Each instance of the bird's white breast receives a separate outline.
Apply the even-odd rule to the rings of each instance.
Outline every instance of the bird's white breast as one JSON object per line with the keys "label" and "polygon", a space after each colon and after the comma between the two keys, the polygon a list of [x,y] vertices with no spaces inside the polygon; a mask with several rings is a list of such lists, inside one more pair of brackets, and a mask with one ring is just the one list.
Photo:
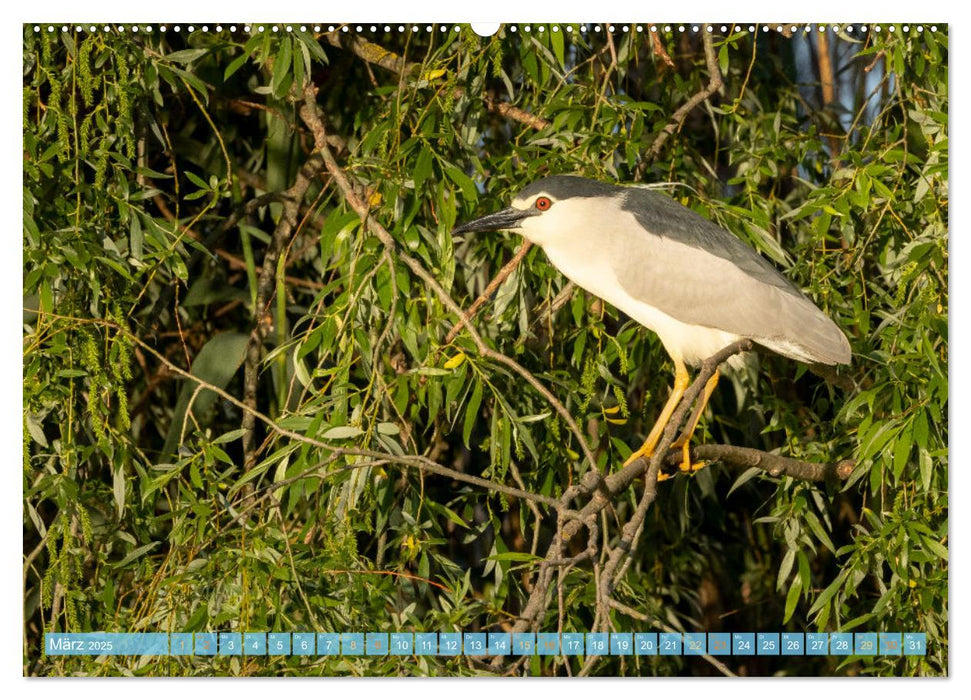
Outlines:
{"label": "bird's white breast", "polygon": [[[694,366],[741,337],[718,329],[684,323],[641,300],[633,298],[619,283],[614,266],[619,249],[623,253],[623,226],[611,230],[603,228],[603,221],[630,223],[627,232],[640,229],[634,216],[621,208],[619,202],[600,203],[594,208],[580,199],[558,201],[546,214],[525,221],[521,231],[525,237],[543,248],[553,265],[580,287],[610,303],[658,335],[670,355]],[[655,242],[658,248],[684,245],[657,236]],[[664,254],[677,256],[678,251],[666,250]],[[637,245],[638,252],[644,255],[644,248]]]}

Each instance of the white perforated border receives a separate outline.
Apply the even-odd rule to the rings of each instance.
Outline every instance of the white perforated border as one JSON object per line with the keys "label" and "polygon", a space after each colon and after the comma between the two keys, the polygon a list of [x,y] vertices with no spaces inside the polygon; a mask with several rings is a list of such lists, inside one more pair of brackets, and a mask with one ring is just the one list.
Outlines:
{"label": "white perforated border", "polygon": [[[805,33],[830,30],[849,34],[886,31],[892,33],[899,31],[903,33],[931,31],[938,32],[938,25],[869,23],[797,24],[662,24],[533,24],[512,23],[504,26],[508,32],[539,33],[563,31],[568,34],[578,31],[582,34],[607,32],[613,34],[634,32],[695,33],[702,31],[765,33],[773,32],[792,36],[799,32]],[[96,33],[144,34],[173,32],[178,33],[241,31],[245,33],[287,33],[295,30],[319,32],[391,33],[449,31],[458,32],[468,24],[329,24],[259,23],[255,24],[204,24],[200,26],[192,24],[153,25],[147,24],[32,24],[33,32],[38,33],[45,31],[49,33],[70,31]]]}

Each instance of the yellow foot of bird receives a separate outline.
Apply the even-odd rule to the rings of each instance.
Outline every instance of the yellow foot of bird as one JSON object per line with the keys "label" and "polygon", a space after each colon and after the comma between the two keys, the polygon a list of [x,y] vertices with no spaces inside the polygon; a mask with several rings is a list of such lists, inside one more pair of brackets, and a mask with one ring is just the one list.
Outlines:
{"label": "yellow foot of bird", "polygon": [[653,454],[653,449],[645,450],[641,448],[631,454],[624,463],[623,467],[627,467],[639,458],[642,457],[648,462]]}
{"label": "yellow foot of bird", "polygon": [[707,466],[709,462],[703,460],[692,463],[690,453],[690,444],[686,441],[677,441],[671,447],[675,449],[680,448],[682,451],[682,460],[679,466],[679,471],[686,473],[694,473]]}
{"label": "yellow foot of bird", "polygon": [[695,463],[682,463],[678,465],[678,471],[673,473],[659,472],[657,479],[657,483],[671,479],[679,473],[692,474],[708,466],[709,462],[705,461],[700,461]]}
{"label": "yellow foot of bird", "polygon": [[679,465],[679,470],[686,473],[693,473],[698,471],[708,466],[709,462],[705,461],[701,461],[694,463],[683,463]]}

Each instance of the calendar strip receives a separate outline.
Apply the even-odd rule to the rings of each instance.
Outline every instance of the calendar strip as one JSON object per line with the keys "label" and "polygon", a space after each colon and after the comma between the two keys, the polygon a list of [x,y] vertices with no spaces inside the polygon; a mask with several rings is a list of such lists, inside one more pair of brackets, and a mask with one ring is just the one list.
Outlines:
{"label": "calendar strip", "polygon": [[917,632],[798,633],[790,632],[728,633],[717,632],[655,633],[651,632],[613,633],[566,632],[562,633],[424,632],[301,632],[89,633],[45,633],[44,652],[52,656],[393,656],[627,656],[924,656],[927,651],[926,634]]}

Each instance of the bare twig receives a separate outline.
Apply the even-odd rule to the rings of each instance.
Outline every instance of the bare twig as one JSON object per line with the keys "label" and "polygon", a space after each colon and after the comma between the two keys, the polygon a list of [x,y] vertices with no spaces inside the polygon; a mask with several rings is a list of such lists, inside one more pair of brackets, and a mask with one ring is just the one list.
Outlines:
{"label": "bare twig", "polygon": [[314,86],[308,86],[305,91],[303,104],[299,114],[313,133],[316,146],[323,158],[327,169],[347,202],[361,217],[370,232],[410,270],[431,288],[443,305],[460,320],[480,355],[505,366],[521,377],[542,396],[564,421],[576,439],[591,470],[598,471],[596,461],[583,435],[572,416],[558,399],[531,373],[510,357],[488,347],[471,323],[464,316],[464,312],[419,261],[399,249],[390,233],[378,222],[369,216],[369,209],[337,163],[326,141],[326,133],[318,111]]}
{"label": "bare twig", "polygon": [[[324,37],[332,46],[350,51],[368,63],[379,66],[398,75],[402,78],[417,75],[421,68],[421,64],[408,62],[402,57],[377,44],[371,42],[354,33],[337,31],[325,33]],[[549,126],[549,121],[499,99],[496,95],[487,92],[482,98],[486,108],[490,111],[539,131]],[[465,94],[465,90],[459,86],[452,91],[455,98]]]}
{"label": "bare twig", "polygon": [[[263,340],[270,329],[266,316],[266,311],[271,301],[278,256],[297,229],[297,220],[300,204],[311,184],[323,168],[324,163],[319,153],[314,153],[302,166],[292,186],[282,194],[283,207],[280,218],[265,254],[257,285],[256,302],[254,309],[255,324],[248,341],[244,366],[244,403],[250,408],[255,408],[258,383],[259,366]],[[247,470],[255,465],[257,457],[254,447],[255,437],[255,420],[252,412],[248,411],[243,414],[242,426],[244,433],[243,438],[244,465]]]}
{"label": "bare twig", "polygon": [[[517,122],[536,130],[544,129],[550,125],[549,121],[499,99],[493,94],[486,94],[483,99],[486,108],[490,111]],[[456,93],[461,94],[461,88],[456,88]]]}
{"label": "bare twig", "polygon": [[720,71],[711,33],[705,31],[702,36],[703,46],[710,78],[708,84],[696,93],[674,112],[670,120],[648,149],[644,157],[635,169],[634,180],[641,180],[645,174],[648,164],[655,160],[669,137],[678,130],[690,112],[701,103],[723,87],[723,79]]}
{"label": "bare twig", "polygon": [[[605,477],[601,485],[595,484],[597,475],[588,474],[582,482],[567,491],[560,501],[567,504],[579,496],[592,495],[588,503],[574,516],[571,511],[560,510],[560,517],[569,515],[570,519],[558,529],[558,535],[550,545],[545,558],[540,564],[536,583],[512,631],[520,632],[538,627],[550,604],[549,589],[552,582],[552,565],[562,559],[561,553],[585,522],[593,522],[598,514],[610,504],[612,498],[628,487],[635,479],[645,474],[645,487],[637,509],[622,530],[620,543],[611,551],[606,564],[597,576],[597,624],[604,629],[609,622],[608,609],[618,573],[623,572],[622,563],[635,548],[643,530],[644,518],[656,496],[656,482],[661,464],[669,461],[673,454],[681,455],[680,450],[669,450],[670,446],[708,380],[721,363],[733,355],[753,348],[752,341],[744,340],[728,346],[705,361],[694,381],[685,393],[663,434],[657,449],[649,461],[641,457],[614,474]],[[773,474],[815,481],[833,477],[845,479],[852,467],[850,462],[841,462],[835,465],[818,465],[753,450],[723,446],[701,446],[691,451],[700,458],[717,458],[738,467],[759,467]],[[589,673],[595,661],[588,660],[579,674]],[[501,659],[493,659],[494,666],[501,664]]]}
{"label": "bare twig", "polygon": [[524,239],[522,245],[510,261],[506,263],[489,283],[480,295],[466,311],[463,315],[463,321],[455,323],[445,338],[444,345],[451,343],[462,329],[463,324],[473,319],[482,306],[488,301],[498,288],[518,266],[529,251],[532,246],[531,242]]}
{"label": "bare twig", "polygon": [[577,286],[574,282],[569,281],[561,290],[548,304],[544,303],[538,307],[539,313],[531,325],[535,327],[544,325],[555,315],[560,308],[570,301]]}
{"label": "bare twig", "polygon": [[612,595],[617,579],[614,575],[618,567],[636,547],[646,515],[657,494],[656,485],[661,464],[664,460],[682,425],[688,417],[692,407],[721,363],[737,353],[752,349],[753,343],[748,340],[741,340],[730,345],[704,361],[695,379],[685,392],[665,428],[661,438],[652,456],[645,477],[644,492],[635,512],[622,529],[622,535],[619,543],[613,550],[604,569],[602,590],[598,592],[598,605],[605,604]]}
{"label": "bare twig", "polygon": [[655,31],[650,32],[652,47],[655,55],[659,57],[665,64],[671,68],[675,68],[675,64],[661,42],[659,33]]}

